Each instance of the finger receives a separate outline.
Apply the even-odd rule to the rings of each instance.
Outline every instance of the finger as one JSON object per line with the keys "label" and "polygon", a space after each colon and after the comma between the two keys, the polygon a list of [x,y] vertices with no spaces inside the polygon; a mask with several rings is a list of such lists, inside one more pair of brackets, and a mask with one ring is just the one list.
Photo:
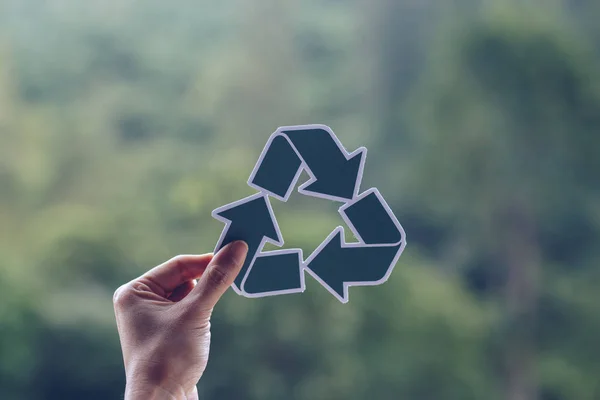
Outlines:
{"label": "finger", "polygon": [[212,309],[220,298],[234,281],[244,263],[248,250],[248,245],[242,241],[237,241],[229,244],[220,250],[214,257],[207,267],[205,272],[199,280],[189,297],[194,303],[194,307],[198,306],[205,310]]}
{"label": "finger", "polygon": [[166,297],[181,285],[188,281],[199,278],[203,273],[213,258],[213,254],[206,254],[202,255],[179,255],[164,263],[152,269],[140,277],[138,281],[145,283],[153,291],[162,297]]}
{"label": "finger", "polygon": [[195,286],[195,280],[189,280],[191,281],[187,281],[179,286],[169,295],[168,299],[174,302],[178,302],[182,300],[184,298],[192,291]]}

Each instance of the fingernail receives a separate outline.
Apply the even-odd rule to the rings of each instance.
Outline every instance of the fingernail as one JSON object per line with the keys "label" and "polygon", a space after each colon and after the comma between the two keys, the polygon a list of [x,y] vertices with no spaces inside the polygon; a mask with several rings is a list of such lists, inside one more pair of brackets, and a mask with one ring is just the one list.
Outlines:
{"label": "fingernail", "polygon": [[222,264],[226,264],[224,263],[235,265],[243,264],[248,251],[248,245],[243,241],[235,241],[228,244],[224,247],[217,253],[216,257],[222,258]]}

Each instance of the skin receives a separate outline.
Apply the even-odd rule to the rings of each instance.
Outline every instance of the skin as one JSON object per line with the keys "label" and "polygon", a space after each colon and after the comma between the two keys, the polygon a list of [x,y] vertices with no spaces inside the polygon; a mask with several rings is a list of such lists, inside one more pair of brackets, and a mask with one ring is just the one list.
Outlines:
{"label": "skin", "polygon": [[125,366],[126,382],[125,400],[149,400],[198,399],[197,385],[207,365],[210,343],[210,319],[215,305],[237,276],[244,262],[249,247],[243,242],[233,242],[215,254],[178,256],[152,269],[140,277],[120,287],[114,294],[114,306]]}

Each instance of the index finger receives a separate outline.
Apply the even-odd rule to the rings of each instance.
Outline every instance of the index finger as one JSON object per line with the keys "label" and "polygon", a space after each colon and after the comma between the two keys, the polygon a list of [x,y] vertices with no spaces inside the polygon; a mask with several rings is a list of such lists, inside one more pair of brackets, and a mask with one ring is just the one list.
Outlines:
{"label": "index finger", "polygon": [[136,281],[145,283],[153,291],[164,298],[182,284],[202,276],[207,267],[213,258],[213,254],[204,254],[202,255],[179,255],[152,269],[141,276]]}
{"label": "index finger", "polygon": [[216,304],[220,298],[234,281],[243,266],[248,250],[248,245],[242,241],[235,241],[222,248],[212,259],[195,287],[187,298],[194,302],[194,306],[199,306],[204,310],[211,310]]}

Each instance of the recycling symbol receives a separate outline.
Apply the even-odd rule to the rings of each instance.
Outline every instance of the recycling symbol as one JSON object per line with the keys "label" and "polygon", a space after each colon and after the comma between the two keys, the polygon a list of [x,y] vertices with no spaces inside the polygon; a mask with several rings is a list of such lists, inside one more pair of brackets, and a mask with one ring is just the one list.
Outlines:
{"label": "recycling symbol", "polygon": [[[342,303],[348,302],[348,287],[353,286],[366,286],[382,284],[388,279],[406,244],[405,232],[376,187],[359,193],[367,151],[364,146],[349,154],[330,128],[322,125],[279,127],[269,138],[248,181],[249,186],[256,189],[258,193],[216,209],[211,213],[214,218],[226,224],[214,252],[231,242],[242,239],[249,245],[248,256],[232,287],[237,294],[252,298],[303,292],[305,288],[305,272],[312,276]],[[344,227],[339,226],[304,260],[302,249],[262,250],[267,242],[282,248],[284,241],[270,202],[270,197],[286,202],[296,185],[302,171],[306,171],[311,178],[298,187],[298,193],[344,203],[337,211],[359,241],[346,243]]]}

